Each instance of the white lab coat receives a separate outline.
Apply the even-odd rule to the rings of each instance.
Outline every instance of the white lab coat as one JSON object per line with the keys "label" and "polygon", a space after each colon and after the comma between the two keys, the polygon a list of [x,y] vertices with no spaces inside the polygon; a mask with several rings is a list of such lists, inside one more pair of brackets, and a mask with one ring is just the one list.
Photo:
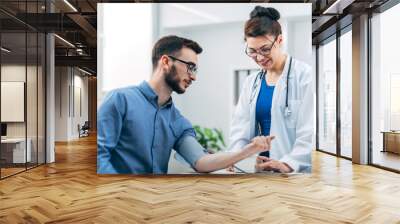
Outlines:
{"label": "white lab coat", "polygon": [[[293,172],[311,172],[311,153],[314,146],[314,135],[313,130],[314,126],[314,88],[311,67],[304,63],[293,58],[289,78],[289,91],[288,104],[291,111],[291,115],[285,117],[286,87],[286,83],[290,57],[288,56],[281,76],[277,82],[275,88],[273,95],[271,111],[271,122],[270,135],[276,136],[272,143],[270,153],[270,158],[287,163],[293,170]],[[231,127],[229,139],[230,145],[228,149],[233,151],[242,149],[253,138],[259,134],[256,121],[256,104],[261,84],[265,79],[261,80],[258,72],[247,77],[243,86],[238,103],[234,112]]]}

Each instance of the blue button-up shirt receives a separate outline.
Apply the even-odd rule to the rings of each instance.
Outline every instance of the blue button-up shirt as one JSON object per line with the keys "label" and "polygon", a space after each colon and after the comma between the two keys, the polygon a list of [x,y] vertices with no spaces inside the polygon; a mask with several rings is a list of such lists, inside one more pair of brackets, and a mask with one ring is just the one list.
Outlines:
{"label": "blue button-up shirt", "polygon": [[146,81],[137,86],[123,88],[111,91],[105,98],[98,111],[98,149],[97,172],[101,174],[116,173],[122,173],[145,174],[151,173],[160,174],[167,173],[168,169],[168,163],[172,147],[176,150],[194,167],[195,163],[205,152],[190,152],[186,149],[180,151],[177,146],[182,139],[188,136],[195,137],[195,133],[190,122],[182,116],[171,100],[160,108],[158,105],[158,96]]}

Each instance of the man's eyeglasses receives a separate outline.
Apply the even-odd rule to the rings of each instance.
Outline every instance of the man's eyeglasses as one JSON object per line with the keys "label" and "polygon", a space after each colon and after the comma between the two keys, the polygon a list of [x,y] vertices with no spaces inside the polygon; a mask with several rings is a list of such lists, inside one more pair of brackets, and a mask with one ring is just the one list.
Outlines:
{"label": "man's eyeglasses", "polygon": [[259,55],[264,56],[264,57],[270,55],[272,49],[274,45],[276,40],[277,40],[277,36],[272,43],[273,44],[269,47],[265,47],[267,46],[265,45],[258,49],[260,50],[256,50],[247,46],[246,47],[245,52],[249,57],[256,58],[258,54]]}
{"label": "man's eyeglasses", "polygon": [[174,56],[169,55],[167,56],[174,60],[178,61],[185,64],[187,68],[187,72],[190,74],[195,75],[197,74],[197,71],[198,69],[196,64],[192,62],[188,62],[174,57]]}

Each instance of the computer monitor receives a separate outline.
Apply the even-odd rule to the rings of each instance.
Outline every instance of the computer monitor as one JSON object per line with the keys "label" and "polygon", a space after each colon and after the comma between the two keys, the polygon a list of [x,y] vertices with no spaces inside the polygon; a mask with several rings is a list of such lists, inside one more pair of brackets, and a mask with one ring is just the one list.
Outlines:
{"label": "computer monitor", "polygon": [[5,136],[3,137],[7,136],[7,124],[5,123],[1,123],[1,135],[2,137]]}

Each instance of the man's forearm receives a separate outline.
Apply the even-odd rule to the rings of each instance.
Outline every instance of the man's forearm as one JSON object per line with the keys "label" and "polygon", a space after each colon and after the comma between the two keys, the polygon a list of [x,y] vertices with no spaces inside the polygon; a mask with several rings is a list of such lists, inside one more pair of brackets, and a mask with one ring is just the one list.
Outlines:
{"label": "man's forearm", "polygon": [[243,149],[235,152],[222,152],[213,154],[209,154],[205,155],[199,159],[196,163],[195,167],[197,172],[210,172],[228,167],[252,155],[257,152],[254,147],[253,143],[249,143],[251,144],[246,145]]}

